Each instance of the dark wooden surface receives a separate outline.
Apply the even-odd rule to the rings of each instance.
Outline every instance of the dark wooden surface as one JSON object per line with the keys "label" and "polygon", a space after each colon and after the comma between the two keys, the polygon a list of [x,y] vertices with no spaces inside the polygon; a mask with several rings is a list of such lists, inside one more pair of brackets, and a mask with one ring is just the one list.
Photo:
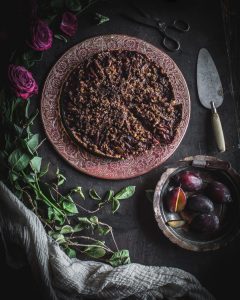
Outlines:
{"label": "dark wooden surface", "polygon": [[[46,161],[50,161],[53,167],[60,166],[67,178],[71,178],[66,185],[66,189],[78,185],[88,188],[95,187],[100,194],[110,188],[116,190],[129,184],[137,185],[137,189],[134,197],[122,203],[120,210],[113,217],[107,209],[98,216],[113,226],[118,244],[122,248],[128,248],[133,262],[149,265],[168,266],[181,268],[194,274],[206,288],[210,290],[218,299],[234,299],[238,289],[238,278],[234,274],[239,268],[239,261],[240,241],[238,240],[222,250],[204,253],[196,253],[182,249],[168,241],[158,228],[154,219],[152,205],[145,197],[144,189],[154,188],[165,166],[189,155],[202,154],[213,155],[229,161],[240,172],[239,156],[238,121],[238,114],[240,110],[238,102],[239,98],[240,60],[239,48],[240,38],[239,26],[240,11],[236,0],[221,2],[217,0],[197,0],[157,1],[149,0],[139,2],[137,4],[167,22],[177,18],[183,19],[190,23],[191,29],[189,33],[176,35],[180,40],[182,45],[182,51],[175,53],[168,53],[179,66],[185,77],[190,91],[192,108],[191,118],[188,130],[181,144],[173,156],[162,166],[145,175],[130,180],[114,181],[107,181],[89,177],[76,171],[60,158],[47,141],[42,148],[41,153]],[[162,49],[161,39],[156,31],[123,19],[118,13],[126,10],[130,12],[128,1],[110,1],[104,4],[98,4],[94,10],[110,16],[111,21],[101,26],[95,26],[92,22],[92,18],[88,13],[80,18],[78,34],[66,45],[60,41],[54,42],[54,47],[44,54],[44,60],[36,65],[33,71],[41,87],[47,74],[54,63],[69,47],[91,36],[108,33],[123,33],[141,38]],[[196,84],[196,63],[198,51],[202,47],[208,48],[216,63],[224,88],[224,103],[219,109],[226,140],[227,151],[220,155],[216,150],[210,127],[210,113],[200,105],[197,95]],[[22,276],[32,283],[28,271],[13,273],[5,266],[1,270],[5,277],[13,282],[24,295],[22,287],[29,288]],[[42,131],[41,122],[37,122],[36,129]],[[35,105],[39,106],[39,97],[34,99]],[[90,208],[93,203],[89,201],[85,205]],[[28,291],[25,299],[32,298]],[[1,255],[1,260],[5,265],[3,255]]]}

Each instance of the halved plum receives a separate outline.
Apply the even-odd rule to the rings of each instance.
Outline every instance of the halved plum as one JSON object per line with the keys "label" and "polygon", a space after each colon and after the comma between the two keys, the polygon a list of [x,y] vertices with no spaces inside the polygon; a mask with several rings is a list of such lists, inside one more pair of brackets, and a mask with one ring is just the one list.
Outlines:
{"label": "halved plum", "polygon": [[168,192],[166,199],[166,204],[169,211],[174,213],[182,211],[185,207],[186,203],[186,196],[182,188],[178,187],[176,188],[174,188]]}

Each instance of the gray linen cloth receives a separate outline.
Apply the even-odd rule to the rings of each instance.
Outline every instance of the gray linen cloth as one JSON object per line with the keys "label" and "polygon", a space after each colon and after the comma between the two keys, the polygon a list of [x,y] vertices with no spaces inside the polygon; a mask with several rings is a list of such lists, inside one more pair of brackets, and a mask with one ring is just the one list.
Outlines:
{"label": "gray linen cloth", "polygon": [[11,192],[0,180],[0,230],[5,247],[8,262],[16,266],[21,262],[11,255],[7,245],[9,241],[21,247],[23,250],[25,262],[30,265],[33,275],[42,289],[45,293],[46,299],[62,299],[66,300],[83,299],[109,299],[113,300],[124,299],[131,296],[131,299],[142,299],[146,300],[161,299],[174,299],[182,297],[182,299],[204,299],[202,300],[214,299],[206,289],[202,287],[196,278],[192,275],[182,270],[176,268],[162,267],[146,266],[134,263],[114,268],[106,264],[93,261],[82,261],[78,259],[70,259],[60,248],[57,243],[48,236],[42,224],[36,215],[31,211],[16,197]]}

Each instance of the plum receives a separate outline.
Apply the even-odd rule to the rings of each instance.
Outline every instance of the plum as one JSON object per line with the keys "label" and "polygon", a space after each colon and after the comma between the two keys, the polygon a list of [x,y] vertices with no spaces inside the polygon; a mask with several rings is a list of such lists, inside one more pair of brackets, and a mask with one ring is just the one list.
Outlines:
{"label": "plum", "polygon": [[182,211],[185,207],[186,203],[186,196],[183,190],[179,187],[175,188],[174,188],[168,192],[166,199],[166,201],[167,207],[170,212],[174,212],[174,213]]}
{"label": "plum", "polygon": [[214,214],[197,214],[193,219],[190,225],[190,228],[195,231],[202,233],[213,233],[219,229],[219,223],[220,225],[219,218]]}
{"label": "plum", "polygon": [[199,194],[195,194],[197,195],[193,195],[187,199],[186,209],[189,210],[196,212],[203,213],[209,213],[213,211],[214,209],[214,205],[212,201],[207,197],[203,195]]}
{"label": "plum", "polygon": [[197,191],[201,189],[202,189],[203,184],[203,180],[202,179],[199,175],[198,173],[191,171],[182,171],[174,176],[174,178],[175,182],[181,186],[184,190],[189,191]]}
{"label": "plum", "polygon": [[206,190],[207,194],[210,198],[216,202],[221,203],[227,203],[232,201],[231,195],[229,189],[222,183],[217,181],[213,181],[209,183]]}

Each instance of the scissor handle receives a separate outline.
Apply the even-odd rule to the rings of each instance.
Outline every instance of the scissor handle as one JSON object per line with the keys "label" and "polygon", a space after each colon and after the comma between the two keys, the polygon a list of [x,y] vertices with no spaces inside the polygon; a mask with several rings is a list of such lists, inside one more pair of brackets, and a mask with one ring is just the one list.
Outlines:
{"label": "scissor handle", "polygon": [[174,20],[170,27],[171,27],[177,30],[178,31],[182,32],[186,32],[190,30],[190,25],[186,22],[185,21],[176,19],[177,20]]}
{"label": "scissor handle", "polygon": [[165,34],[165,35],[162,41],[163,45],[167,50],[172,51],[178,51],[180,49],[180,45],[179,41],[176,40],[172,38]]}
{"label": "scissor handle", "polygon": [[176,40],[168,35],[166,32],[167,26],[165,22],[159,22],[161,21],[157,22],[158,28],[160,33],[162,34],[163,38],[162,43],[165,48],[170,51],[178,51],[180,48],[180,43]]}

